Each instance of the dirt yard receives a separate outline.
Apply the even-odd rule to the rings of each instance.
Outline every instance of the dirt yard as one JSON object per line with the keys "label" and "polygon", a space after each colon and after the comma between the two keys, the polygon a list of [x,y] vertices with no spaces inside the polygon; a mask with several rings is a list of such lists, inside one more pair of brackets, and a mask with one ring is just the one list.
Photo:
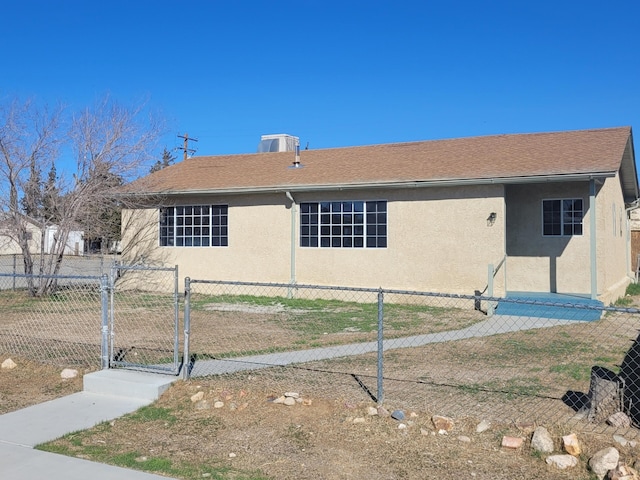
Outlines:
{"label": "dirt yard", "polygon": [[[285,391],[274,391],[268,377],[251,376],[240,379],[209,379],[177,382],[143,415],[131,415],[55,443],[81,457],[99,459],[95,451],[108,449],[113,455],[133,455],[144,465],[152,458],[168,459],[174,465],[187,464],[195,467],[195,473],[180,478],[261,479],[452,479],[593,479],[586,465],[589,457],[600,448],[614,445],[620,450],[622,460],[633,466],[639,451],[637,447],[616,445],[611,435],[579,434],[583,450],[578,467],[562,471],[545,463],[546,456],[531,452],[530,441],[533,425],[493,424],[485,431],[476,431],[483,418],[453,418],[453,429],[446,434],[437,432],[431,417],[439,412],[404,411],[405,418],[397,421],[388,415],[370,415],[368,409],[373,403],[351,404],[342,400],[309,394],[292,380],[286,391],[300,393],[300,400],[289,406],[273,401]],[[59,368],[39,365],[20,359],[14,359],[19,366],[10,370],[0,369],[0,414],[81,390],[81,378],[62,381]],[[514,450],[500,446],[504,435],[524,438],[524,446]],[[560,438],[572,432],[560,430],[555,425],[545,425],[554,437],[557,453],[561,453]],[[386,405],[387,410],[392,414],[394,405]]]}

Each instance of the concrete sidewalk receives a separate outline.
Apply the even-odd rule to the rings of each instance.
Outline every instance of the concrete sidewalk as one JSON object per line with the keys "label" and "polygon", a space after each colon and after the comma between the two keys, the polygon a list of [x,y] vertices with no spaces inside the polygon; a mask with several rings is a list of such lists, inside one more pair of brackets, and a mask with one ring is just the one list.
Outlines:
{"label": "concrete sidewalk", "polygon": [[176,377],[121,370],[104,370],[84,376],[84,391],[0,416],[0,479],[31,480],[35,478],[47,478],[53,480],[111,480],[115,478],[123,478],[135,480],[159,480],[167,477],[111,466],[71,457],[35,450],[34,446],[60,437],[68,433],[90,428],[101,422],[112,420],[150,404],[175,381]]}

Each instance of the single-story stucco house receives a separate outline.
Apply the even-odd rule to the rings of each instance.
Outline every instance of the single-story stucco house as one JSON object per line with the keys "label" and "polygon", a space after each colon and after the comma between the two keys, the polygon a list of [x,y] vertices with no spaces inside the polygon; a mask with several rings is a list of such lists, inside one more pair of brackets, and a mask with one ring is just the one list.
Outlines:
{"label": "single-story stucco house", "polygon": [[[128,184],[125,191],[141,201],[140,208],[124,210],[123,252],[145,249],[144,257],[169,265],[178,265],[182,277],[207,279],[390,288],[472,295],[491,284],[495,296],[514,291],[567,293],[610,302],[621,296],[634,276],[630,250],[629,212],[638,202],[639,190],[631,127],[558,132],[502,135],[327,149],[193,157]],[[141,242],[132,225],[148,228],[147,243]]]}

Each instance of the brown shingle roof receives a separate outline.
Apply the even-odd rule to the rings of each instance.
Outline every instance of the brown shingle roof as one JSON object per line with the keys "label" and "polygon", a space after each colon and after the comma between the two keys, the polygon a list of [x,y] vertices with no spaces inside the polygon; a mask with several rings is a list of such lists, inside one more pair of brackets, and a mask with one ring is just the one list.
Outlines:
{"label": "brown shingle roof", "polygon": [[619,170],[631,133],[630,127],[545,133],[503,135],[301,151],[301,169],[290,168],[294,159],[293,152],[194,157],[169,167],[129,184],[126,190],[140,194],[288,190],[342,187],[370,186],[376,184],[398,184],[418,182],[435,183],[458,182],[483,183],[493,179],[500,181],[552,176],[613,175]]}

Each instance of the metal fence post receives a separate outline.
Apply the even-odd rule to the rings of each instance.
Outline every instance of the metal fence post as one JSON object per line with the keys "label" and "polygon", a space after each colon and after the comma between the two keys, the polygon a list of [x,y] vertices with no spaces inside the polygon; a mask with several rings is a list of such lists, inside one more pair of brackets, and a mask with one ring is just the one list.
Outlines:
{"label": "metal fence post", "polygon": [[[494,297],[494,280],[495,272],[493,264],[488,264],[488,286],[487,288],[488,292],[488,296],[492,298]],[[490,317],[494,315],[495,309],[495,305],[490,299],[487,303],[487,316]]]}
{"label": "metal fence post", "polygon": [[174,311],[174,369],[178,370],[179,354],[179,286],[178,265],[175,265],[174,276],[174,291],[173,293]]}
{"label": "metal fence post", "polygon": [[101,319],[102,323],[101,328],[101,369],[109,369],[109,289],[109,277],[104,273],[101,277]]}
{"label": "metal fence post", "polygon": [[380,406],[383,402],[384,397],[383,382],[383,355],[384,345],[383,322],[384,317],[383,313],[384,295],[382,288],[379,289],[378,296],[378,334],[377,357],[377,402]]}
{"label": "metal fence post", "polygon": [[192,366],[189,349],[190,331],[190,303],[191,289],[190,284],[191,282],[190,277],[185,277],[185,290],[184,323],[184,336],[183,369],[182,374],[184,380],[189,379]]}

